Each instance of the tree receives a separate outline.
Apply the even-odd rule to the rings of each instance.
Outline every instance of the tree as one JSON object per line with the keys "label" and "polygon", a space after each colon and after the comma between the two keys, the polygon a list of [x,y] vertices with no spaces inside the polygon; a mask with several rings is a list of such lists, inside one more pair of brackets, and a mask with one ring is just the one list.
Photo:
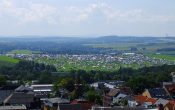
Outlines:
{"label": "tree", "polygon": [[41,74],[39,80],[39,82],[44,84],[45,82],[45,84],[50,83],[52,83],[52,76],[51,78],[52,75],[50,73],[46,72],[42,73]]}
{"label": "tree", "polygon": [[150,84],[147,79],[143,76],[137,76],[132,78],[128,81],[127,85],[133,89],[134,93],[138,93],[136,94],[141,93],[145,90],[144,89],[151,87],[150,86]]}
{"label": "tree", "polygon": [[0,86],[4,85],[5,83],[6,85],[6,80],[4,76],[0,75]]}
{"label": "tree", "polygon": [[54,82],[54,88],[53,88],[55,92],[59,92],[59,89],[65,89],[69,91],[70,92],[72,92],[74,89],[74,80],[73,79],[69,77],[70,78],[58,78],[56,82]]}
{"label": "tree", "polygon": [[96,92],[93,90],[89,90],[87,93],[86,99],[91,102],[95,102],[96,98]]}
{"label": "tree", "polygon": [[90,88],[90,90],[86,92],[86,97],[85,97],[88,101],[93,102],[94,102],[101,105],[102,103],[101,95],[93,89]]}
{"label": "tree", "polygon": [[66,78],[62,79],[58,84],[59,89],[60,88],[64,88],[68,90],[69,91],[73,91],[74,87],[74,82],[72,78]]}

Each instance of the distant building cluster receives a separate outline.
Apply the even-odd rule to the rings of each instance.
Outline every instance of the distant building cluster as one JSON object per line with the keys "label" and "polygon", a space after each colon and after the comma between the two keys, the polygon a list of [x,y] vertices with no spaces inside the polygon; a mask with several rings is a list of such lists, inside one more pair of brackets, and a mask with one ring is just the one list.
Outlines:
{"label": "distant building cluster", "polygon": [[[51,64],[55,66],[56,68],[61,69],[66,69],[66,65],[70,65],[73,67],[78,67],[80,66],[84,68],[89,67],[93,68],[93,69],[97,68],[106,69],[108,70],[116,68],[118,66],[128,66],[130,65],[132,67],[141,67],[157,65],[161,65],[166,64],[171,65],[175,64],[175,61],[172,61],[164,59],[160,59],[152,57],[147,56],[142,54],[136,53],[123,53],[121,54],[97,54],[77,55],[73,55],[63,54],[65,55],[59,54],[6,54],[6,56],[9,56],[15,58],[28,60],[32,61],[36,61],[40,63]],[[47,59],[48,60],[43,60],[43,59]]]}

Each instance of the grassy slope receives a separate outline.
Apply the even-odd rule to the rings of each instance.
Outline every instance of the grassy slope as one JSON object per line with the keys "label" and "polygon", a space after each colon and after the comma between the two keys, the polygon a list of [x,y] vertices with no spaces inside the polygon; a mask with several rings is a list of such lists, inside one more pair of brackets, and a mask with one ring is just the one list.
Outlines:
{"label": "grassy slope", "polygon": [[12,58],[5,56],[0,56],[0,66],[12,66],[19,62],[19,60],[17,59]]}

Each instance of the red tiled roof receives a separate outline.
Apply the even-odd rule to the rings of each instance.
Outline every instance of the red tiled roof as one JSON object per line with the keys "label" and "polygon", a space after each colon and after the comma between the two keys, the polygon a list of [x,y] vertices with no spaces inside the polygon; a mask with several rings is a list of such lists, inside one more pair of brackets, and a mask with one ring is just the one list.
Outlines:
{"label": "red tiled roof", "polygon": [[135,96],[134,98],[139,104],[143,104],[145,102],[151,102],[153,105],[156,101],[157,100],[153,98],[149,98],[145,96],[139,95]]}
{"label": "red tiled roof", "polygon": [[140,95],[136,96],[133,98],[140,104],[142,104],[146,101],[147,97]]}
{"label": "red tiled roof", "polygon": [[152,98],[147,98],[146,102],[151,102],[153,105],[157,100],[153,98]]}

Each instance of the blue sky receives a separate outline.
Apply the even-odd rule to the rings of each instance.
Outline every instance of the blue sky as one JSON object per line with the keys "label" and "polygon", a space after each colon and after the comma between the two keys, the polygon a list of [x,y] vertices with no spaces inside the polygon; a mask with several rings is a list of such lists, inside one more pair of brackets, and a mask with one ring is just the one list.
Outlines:
{"label": "blue sky", "polygon": [[167,35],[174,36],[175,34],[175,0],[0,0],[0,36],[11,36],[32,35],[49,36],[56,35],[61,36],[65,35],[72,36],[70,35],[89,36],[112,35],[125,35],[148,36],[163,36]]}

